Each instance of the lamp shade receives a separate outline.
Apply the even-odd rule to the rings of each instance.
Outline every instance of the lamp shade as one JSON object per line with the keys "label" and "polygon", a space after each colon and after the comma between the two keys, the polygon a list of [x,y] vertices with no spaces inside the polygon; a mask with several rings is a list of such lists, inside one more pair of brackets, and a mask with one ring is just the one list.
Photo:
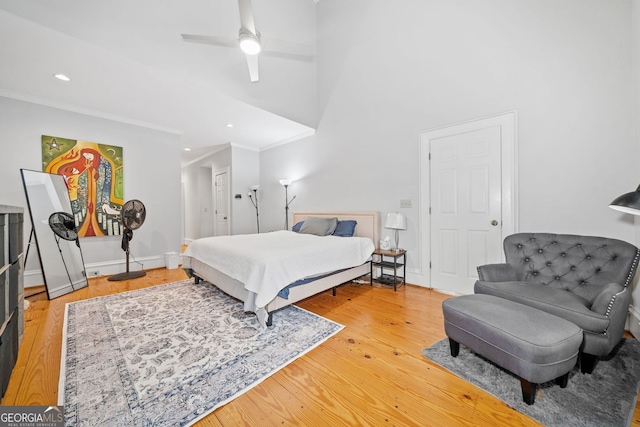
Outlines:
{"label": "lamp shade", "polygon": [[250,189],[254,191],[257,191],[260,187],[260,185],[253,185],[249,187],[251,188]]}
{"label": "lamp shade", "polygon": [[284,187],[291,185],[292,182],[294,182],[290,179],[280,179],[279,181],[281,185],[286,186]]}
{"label": "lamp shade", "polygon": [[402,230],[406,230],[406,220],[404,215],[399,213],[389,213],[386,220],[385,224],[385,228],[389,229]]}
{"label": "lamp shade", "polygon": [[640,215],[640,185],[635,191],[624,194],[620,196],[614,200],[610,203],[609,207],[615,210],[635,215]]}

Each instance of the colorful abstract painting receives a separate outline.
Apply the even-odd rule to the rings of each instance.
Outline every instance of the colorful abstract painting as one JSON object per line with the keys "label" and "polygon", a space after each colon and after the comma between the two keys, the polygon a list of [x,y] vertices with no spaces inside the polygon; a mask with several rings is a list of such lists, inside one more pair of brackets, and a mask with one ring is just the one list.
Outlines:
{"label": "colorful abstract painting", "polygon": [[120,235],[122,231],[120,213],[123,203],[123,151],[122,147],[43,135],[42,140],[42,149],[43,171],[54,174],[63,175],[67,184],[73,212],[78,229],[78,236],[83,237],[114,235]]}

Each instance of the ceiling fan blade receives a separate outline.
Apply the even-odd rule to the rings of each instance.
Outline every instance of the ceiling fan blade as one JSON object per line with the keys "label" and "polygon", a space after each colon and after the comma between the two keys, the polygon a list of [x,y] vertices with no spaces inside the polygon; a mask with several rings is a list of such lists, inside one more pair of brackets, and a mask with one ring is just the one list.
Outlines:
{"label": "ceiling fan blade", "polygon": [[297,56],[308,57],[313,57],[313,48],[306,45],[269,38],[261,37],[262,50],[265,52],[278,53]]}
{"label": "ceiling fan blade", "polygon": [[258,55],[244,55],[246,56],[251,83],[259,81],[259,68]]}
{"label": "ceiling fan blade", "polygon": [[224,37],[214,36],[197,35],[187,34],[181,34],[182,39],[187,42],[199,43],[231,47],[238,47],[238,40]]}
{"label": "ceiling fan blade", "polygon": [[255,35],[257,34],[254,21],[251,0],[238,0],[239,5],[240,19],[241,27]]}

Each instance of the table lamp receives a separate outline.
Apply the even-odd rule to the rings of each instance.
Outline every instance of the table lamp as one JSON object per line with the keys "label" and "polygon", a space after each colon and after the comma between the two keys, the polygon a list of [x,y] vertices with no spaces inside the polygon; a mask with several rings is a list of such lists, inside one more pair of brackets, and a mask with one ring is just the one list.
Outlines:
{"label": "table lamp", "polygon": [[385,228],[395,230],[395,251],[398,252],[399,250],[399,230],[406,230],[406,220],[404,215],[396,212],[397,213],[388,213],[386,221]]}

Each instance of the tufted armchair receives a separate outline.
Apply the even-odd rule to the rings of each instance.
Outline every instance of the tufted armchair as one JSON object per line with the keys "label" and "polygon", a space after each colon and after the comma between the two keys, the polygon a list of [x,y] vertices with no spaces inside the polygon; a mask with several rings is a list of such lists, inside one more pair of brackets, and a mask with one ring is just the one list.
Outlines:
{"label": "tufted armchair", "polygon": [[599,357],[608,355],[622,338],[632,291],[628,287],[635,275],[639,254],[638,248],[626,242],[609,238],[541,233],[519,233],[507,237],[503,242],[507,263],[487,265],[478,267],[479,280],[475,283],[474,292],[480,294],[489,294],[527,305],[569,320],[583,329],[584,337],[581,349],[580,362],[582,373],[591,373]]}

